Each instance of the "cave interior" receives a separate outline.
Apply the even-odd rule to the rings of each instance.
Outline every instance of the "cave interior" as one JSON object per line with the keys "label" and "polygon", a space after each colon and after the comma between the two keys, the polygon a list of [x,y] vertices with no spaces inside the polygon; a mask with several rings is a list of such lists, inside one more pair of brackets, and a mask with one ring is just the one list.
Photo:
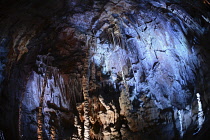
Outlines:
{"label": "cave interior", "polygon": [[204,0],[44,0],[0,0],[0,140],[105,140],[177,140],[182,139],[191,140],[210,139],[210,71],[210,14],[210,0]]}

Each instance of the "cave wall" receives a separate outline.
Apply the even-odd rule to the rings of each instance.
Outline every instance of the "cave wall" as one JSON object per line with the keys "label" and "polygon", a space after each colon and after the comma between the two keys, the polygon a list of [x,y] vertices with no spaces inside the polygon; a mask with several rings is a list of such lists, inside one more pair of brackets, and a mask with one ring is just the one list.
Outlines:
{"label": "cave wall", "polygon": [[0,35],[0,109],[1,113],[0,120],[0,136],[8,139],[105,139],[199,139],[208,137],[209,123],[209,53],[209,39],[210,35],[209,28],[209,20],[210,14],[208,10],[210,6],[207,1],[143,1],[121,0],[99,1],[63,1],[51,0],[50,2],[32,1],[17,1],[9,7],[7,2],[1,9]]}

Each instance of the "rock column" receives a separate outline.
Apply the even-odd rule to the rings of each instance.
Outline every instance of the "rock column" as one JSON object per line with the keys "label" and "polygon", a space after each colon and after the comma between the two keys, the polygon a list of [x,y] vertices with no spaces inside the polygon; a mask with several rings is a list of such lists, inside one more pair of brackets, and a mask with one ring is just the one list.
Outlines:
{"label": "rock column", "polygon": [[[89,60],[90,62],[89,55],[89,47],[88,47],[87,47],[86,55],[86,57],[84,63],[84,70],[82,80],[82,85],[84,100],[84,140],[89,140],[90,138],[89,132],[90,130],[89,113],[89,85],[90,69],[90,64]],[[88,39],[87,40],[87,45],[88,46]]]}

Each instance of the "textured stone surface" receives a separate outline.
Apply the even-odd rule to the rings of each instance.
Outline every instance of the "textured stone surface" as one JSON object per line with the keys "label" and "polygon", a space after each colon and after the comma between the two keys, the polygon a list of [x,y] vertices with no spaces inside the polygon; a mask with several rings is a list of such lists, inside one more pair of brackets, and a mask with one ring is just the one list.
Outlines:
{"label": "textured stone surface", "polygon": [[[16,3],[11,0],[3,5],[14,3],[6,9],[2,6],[0,20],[0,107],[1,114],[0,119],[0,136],[6,139],[37,139],[37,137],[44,139],[121,139],[125,140],[148,139],[199,139],[209,137],[209,105],[210,99],[209,80],[210,76],[208,70],[210,65],[209,52],[209,40],[210,34],[208,21],[210,14],[207,10],[210,6],[207,2],[199,1],[172,1],[156,0],[152,1],[136,0],[84,1],[79,0],[65,1],[51,0],[50,2],[34,1]],[[196,96],[199,92],[200,98]]]}

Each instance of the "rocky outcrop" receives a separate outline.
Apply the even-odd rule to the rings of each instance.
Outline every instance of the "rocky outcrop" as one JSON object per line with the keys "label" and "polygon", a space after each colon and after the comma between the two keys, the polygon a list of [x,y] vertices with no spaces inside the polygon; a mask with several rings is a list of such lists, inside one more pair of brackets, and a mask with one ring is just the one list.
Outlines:
{"label": "rocky outcrop", "polygon": [[210,13],[206,9],[210,7],[207,1],[193,1],[198,7],[194,7],[190,2],[156,0],[152,1],[134,0],[86,1],[82,3],[78,0],[68,1],[62,1],[52,0],[51,3],[36,1],[14,3],[15,11],[12,7],[6,11],[1,10],[2,15],[0,25],[1,32],[0,51],[0,92],[0,110],[3,114],[0,118],[0,137],[7,139],[58,139],[130,139],[198,139],[208,137],[207,133],[209,129],[209,71],[209,60],[208,37],[210,37],[209,24]]}

